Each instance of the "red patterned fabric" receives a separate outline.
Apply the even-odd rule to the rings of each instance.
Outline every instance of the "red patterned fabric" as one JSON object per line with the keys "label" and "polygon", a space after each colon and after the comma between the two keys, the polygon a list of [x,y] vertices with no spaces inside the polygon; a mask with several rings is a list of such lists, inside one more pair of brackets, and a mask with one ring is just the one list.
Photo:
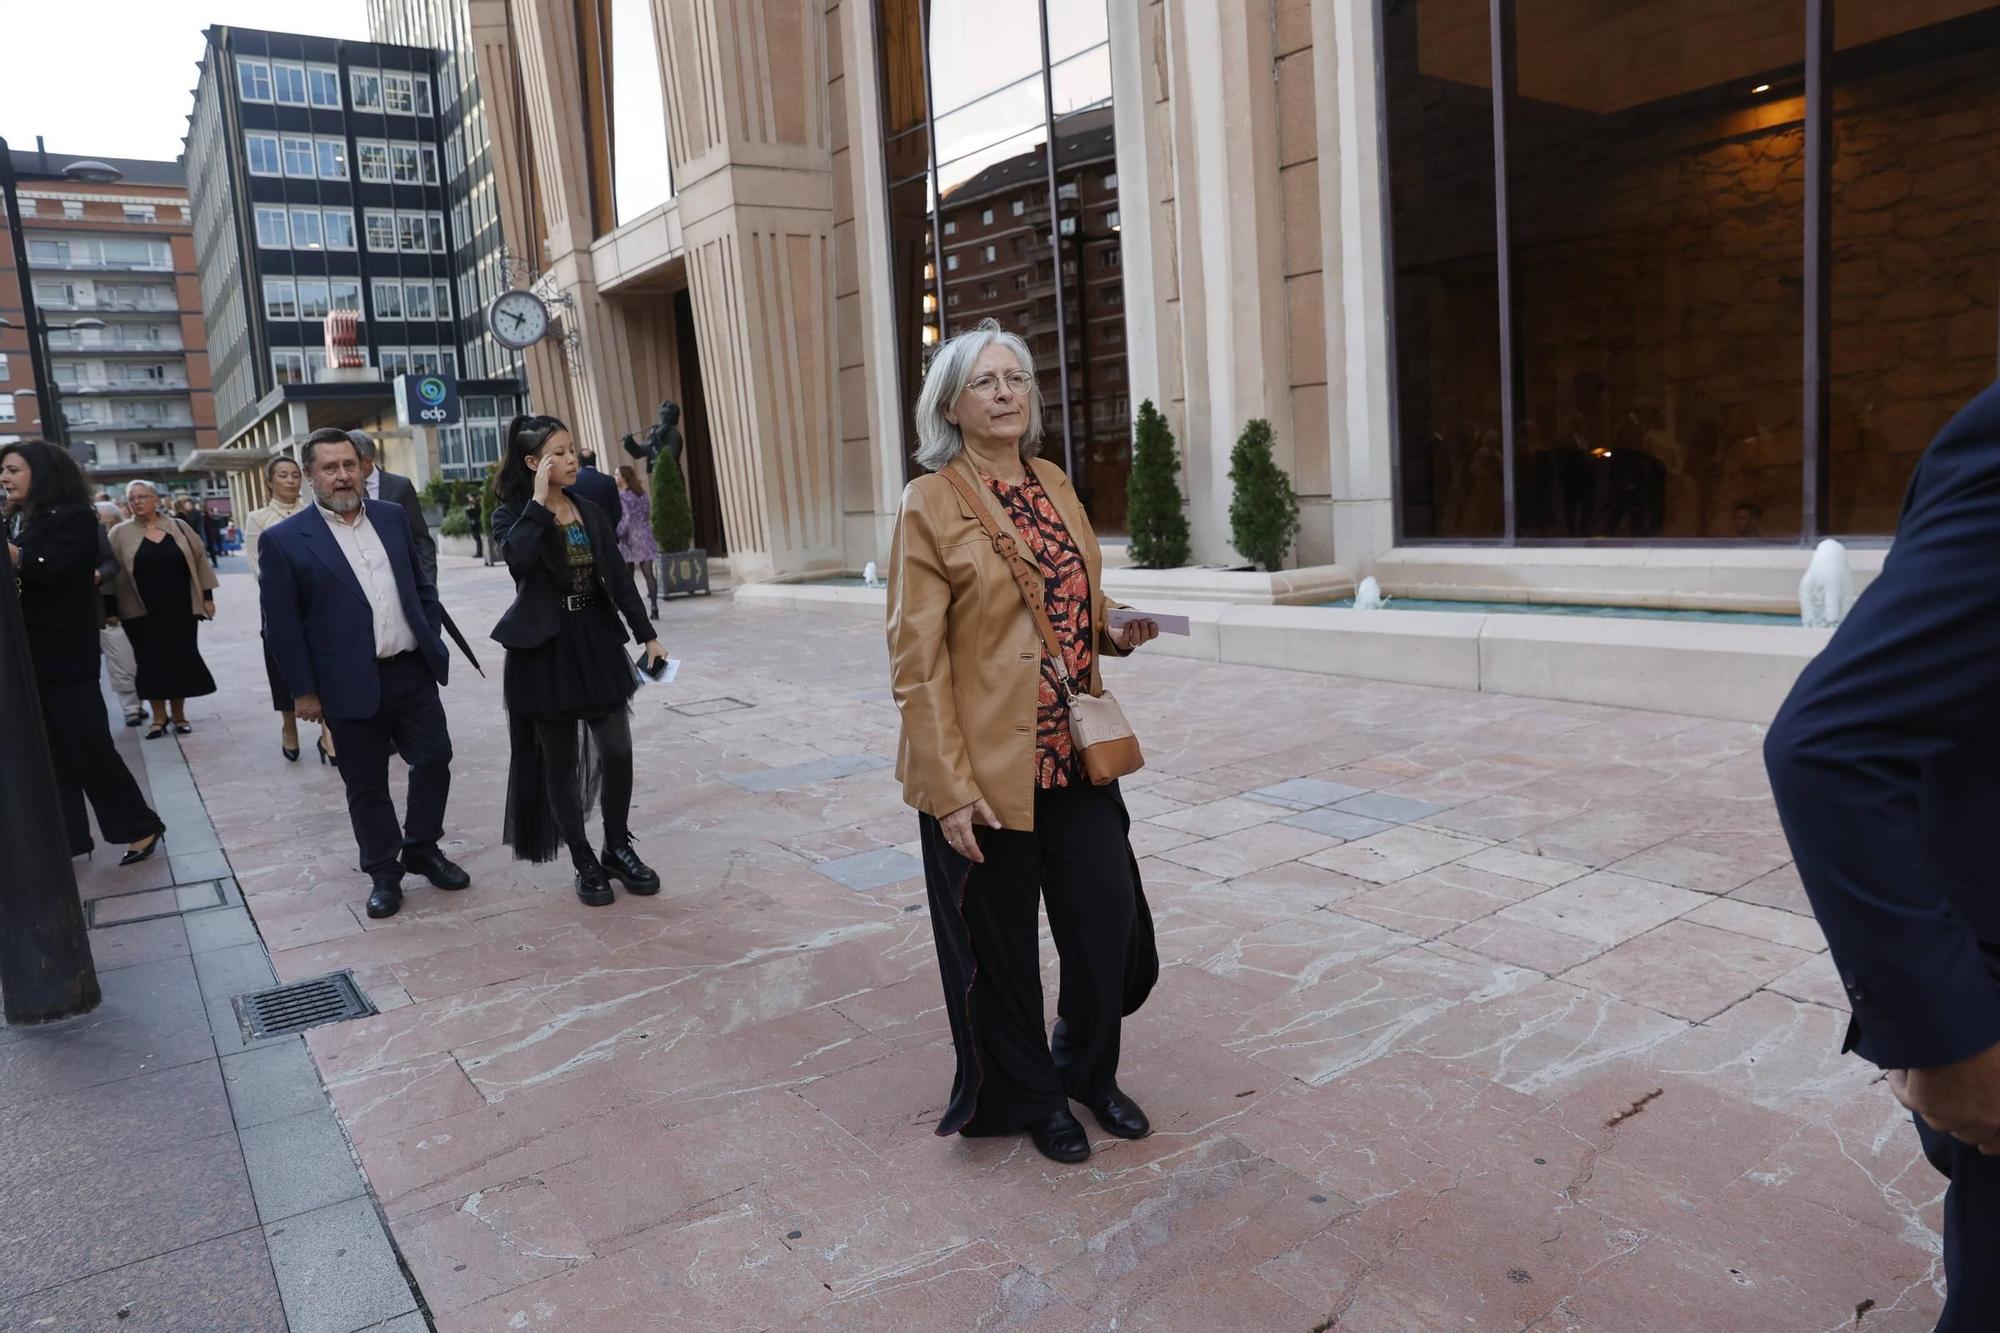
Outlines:
{"label": "red patterned fabric", "polygon": [[[1029,555],[1036,561],[1045,583],[1045,610],[1054,629],[1072,680],[1081,685],[1088,681],[1094,661],[1090,587],[1085,563],[1061,516],[1032,471],[1021,484],[1010,484],[986,477],[988,485],[1011,517]],[[1080,772],[1053,661],[1043,652],[1037,715],[1037,779],[1039,788],[1066,787],[1079,778]]]}

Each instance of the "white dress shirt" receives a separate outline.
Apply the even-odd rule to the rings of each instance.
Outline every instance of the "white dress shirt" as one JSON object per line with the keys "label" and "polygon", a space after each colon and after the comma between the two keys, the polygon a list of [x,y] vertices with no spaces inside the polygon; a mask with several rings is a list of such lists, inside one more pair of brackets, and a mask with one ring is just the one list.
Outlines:
{"label": "white dress shirt", "polygon": [[381,483],[379,467],[370,469],[365,479],[365,487],[367,498],[379,500]]}
{"label": "white dress shirt", "polygon": [[418,649],[418,641],[403,610],[390,556],[371,524],[364,506],[353,524],[322,504],[319,508],[373,609],[375,656],[381,660]]}

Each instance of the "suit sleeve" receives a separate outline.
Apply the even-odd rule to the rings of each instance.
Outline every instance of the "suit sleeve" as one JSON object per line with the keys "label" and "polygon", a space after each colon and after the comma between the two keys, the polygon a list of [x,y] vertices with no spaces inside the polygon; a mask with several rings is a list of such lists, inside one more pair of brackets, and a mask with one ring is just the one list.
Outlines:
{"label": "suit sleeve", "polygon": [[442,632],[443,612],[435,581],[435,553],[433,548],[428,564],[424,557],[424,550],[415,543],[415,529],[413,525],[411,550],[415,557],[412,561],[412,572],[419,603],[433,631]]}
{"label": "suit sleeve", "polygon": [[434,588],[437,579],[438,555],[436,544],[413,483],[405,479],[401,492],[400,502],[408,517],[411,536],[420,562]]}
{"label": "suit sleeve", "polygon": [[98,585],[100,592],[111,592],[120,573],[120,566],[110,544],[108,532],[101,523],[96,523],[97,535],[97,563]]}
{"label": "suit sleeve", "polygon": [[1795,687],[1766,737],[1765,756],[1777,807],[1803,882],[1853,1007],[1856,1050],[1886,1069],[1950,1064],[2000,1043],[2000,987],[1987,975],[1974,934],[1953,909],[1943,885],[1928,871],[1921,830],[1920,789],[1925,764],[1953,749],[2000,697],[2000,454],[2000,438],[1954,439],[1952,427],[1925,459],[1925,499],[1909,511],[1881,574]]}
{"label": "suit sleeve", "polygon": [[549,544],[545,541],[553,522],[553,513],[538,502],[531,499],[518,504],[510,503],[501,506],[494,512],[491,537],[511,571],[518,578],[549,559]]}
{"label": "suit sleeve", "polygon": [[258,559],[261,569],[257,585],[264,624],[264,639],[288,689],[295,698],[319,693],[307,650],[297,586],[289,561],[285,558],[282,541],[267,533],[258,545]]}
{"label": "suit sleeve", "polygon": [[952,590],[922,498],[914,485],[906,488],[897,521],[889,562],[887,631],[892,691],[910,750],[905,785],[912,803],[924,812],[941,818],[981,798],[956,710],[946,633]]}

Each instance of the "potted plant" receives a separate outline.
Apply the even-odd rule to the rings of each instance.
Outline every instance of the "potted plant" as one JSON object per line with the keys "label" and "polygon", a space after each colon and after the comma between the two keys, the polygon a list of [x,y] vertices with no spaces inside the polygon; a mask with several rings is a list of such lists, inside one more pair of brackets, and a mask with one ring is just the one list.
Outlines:
{"label": "potted plant", "polygon": [[1142,401],[1135,427],[1135,447],[1128,482],[1128,528],[1132,563],[1143,569],[1169,569],[1186,565],[1190,555],[1189,527],[1178,479],[1179,463],[1174,438],[1166,420],[1149,399]]}
{"label": "potted plant", "polygon": [[1289,476],[1277,465],[1272,452],[1272,429],[1267,419],[1250,420],[1232,451],[1229,476],[1235,488],[1230,509],[1232,544],[1240,554],[1268,572],[1278,571],[1300,529],[1297,498]]}
{"label": "potted plant", "polygon": [[694,525],[688,489],[678,460],[672,457],[658,458],[651,474],[652,490],[651,527],[659,549],[658,576],[660,596],[709,594],[707,553],[694,547]]}

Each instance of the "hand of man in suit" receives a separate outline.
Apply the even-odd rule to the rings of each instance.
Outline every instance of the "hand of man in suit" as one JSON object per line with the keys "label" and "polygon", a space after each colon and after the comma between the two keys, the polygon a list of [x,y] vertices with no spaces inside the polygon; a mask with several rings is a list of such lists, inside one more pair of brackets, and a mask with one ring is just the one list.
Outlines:
{"label": "hand of man in suit", "polygon": [[2000,1156],[2000,1044],[1951,1065],[1887,1072],[1890,1088],[1902,1105],[1920,1115],[1933,1128],[1980,1149],[1984,1155]]}

